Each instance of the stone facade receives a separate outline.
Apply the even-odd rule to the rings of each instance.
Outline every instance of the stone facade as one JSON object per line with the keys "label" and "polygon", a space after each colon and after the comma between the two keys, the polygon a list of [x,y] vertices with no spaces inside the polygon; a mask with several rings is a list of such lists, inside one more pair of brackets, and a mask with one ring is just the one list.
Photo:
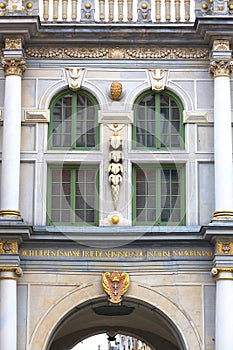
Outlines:
{"label": "stone facade", "polygon": [[[213,0],[215,4],[207,2],[197,2],[195,6],[196,19],[195,24],[190,20],[187,1],[183,13],[186,22],[180,22],[178,2],[174,3],[175,10],[169,9],[169,4],[165,1],[165,22],[159,23],[159,0],[155,7],[148,1],[135,3],[137,11],[131,11],[131,1],[127,2],[128,23],[123,15],[121,1],[113,6],[111,0],[105,9],[100,0],[98,12],[93,2],[77,4],[71,1],[71,9],[67,12],[68,1],[53,2],[53,13],[49,1],[24,3],[20,1],[0,4],[0,25],[2,60],[0,75],[0,139],[1,164],[0,253],[0,348],[7,350],[62,350],[69,349],[83,339],[102,332],[116,332],[133,336],[144,341],[154,350],[232,350],[233,265],[232,140],[232,84],[231,80],[232,62],[231,40],[232,32],[232,4]],[[184,225],[135,225],[133,214],[134,202],[133,163],[144,165],[174,164],[185,169]],[[98,219],[96,226],[84,225],[51,225],[48,219],[49,185],[49,167],[56,164],[63,166],[97,164],[99,168],[98,193]],[[164,92],[176,97],[182,107],[182,129],[184,125],[184,146],[176,149],[137,149],[132,145],[135,101],[149,90],[158,95]],[[75,92],[84,91],[98,102],[99,140],[93,149],[54,149],[50,146],[52,136],[49,128],[53,115],[52,102],[62,91]],[[129,284],[122,294],[122,301],[114,304],[103,288],[102,277],[104,272],[128,273]],[[108,281],[112,294],[121,293],[123,280]],[[109,16],[107,22],[102,22],[107,8]],[[120,20],[114,20],[116,6]],[[175,17],[177,23],[169,23]],[[70,14],[73,21],[67,21]]]}

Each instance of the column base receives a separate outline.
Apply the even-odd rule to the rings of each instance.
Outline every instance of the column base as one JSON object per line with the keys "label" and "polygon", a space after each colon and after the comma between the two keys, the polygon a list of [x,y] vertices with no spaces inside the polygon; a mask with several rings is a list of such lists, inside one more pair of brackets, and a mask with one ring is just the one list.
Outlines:
{"label": "column base", "polygon": [[215,211],[212,218],[211,222],[216,221],[233,221],[233,211],[229,210],[223,210],[219,211]]}
{"label": "column base", "polygon": [[17,210],[0,210],[0,221],[22,221],[21,215],[19,211]]}

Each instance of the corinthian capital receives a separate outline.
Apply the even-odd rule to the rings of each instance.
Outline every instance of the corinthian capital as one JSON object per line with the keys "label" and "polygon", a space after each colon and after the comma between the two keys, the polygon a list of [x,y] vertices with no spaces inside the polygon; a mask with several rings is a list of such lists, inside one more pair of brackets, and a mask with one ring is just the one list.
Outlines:
{"label": "corinthian capital", "polygon": [[212,61],[210,64],[210,71],[213,75],[214,78],[220,76],[225,76],[230,77],[230,75],[232,71],[233,64],[232,61],[228,61],[221,60],[217,61]]}
{"label": "corinthian capital", "polygon": [[24,70],[25,72],[26,66],[26,60],[22,58],[13,58],[5,59],[6,58],[2,59],[2,66],[4,70],[5,76],[14,75],[16,75],[22,77]]}

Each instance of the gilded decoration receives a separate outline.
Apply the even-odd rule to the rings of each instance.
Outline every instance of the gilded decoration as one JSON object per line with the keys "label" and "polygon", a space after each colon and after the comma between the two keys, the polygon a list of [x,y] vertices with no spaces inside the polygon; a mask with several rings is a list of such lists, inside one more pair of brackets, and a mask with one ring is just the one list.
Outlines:
{"label": "gilded decoration", "polygon": [[21,38],[6,38],[5,43],[5,48],[10,50],[17,49],[22,49],[22,42]]}
{"label": "gilded decoration", "polygon": [[18,254],[18,247],[17,242],[7,241],[0,241],[0,254]]}
{"label": "gilded decoration", "polygon": [[16,58],[4,59],[3,57],[2,61],[2,65],[5,73],[5,76],[13,75],[17,75],[21,77],[22,77],[23,73],[26,69],[26,60],[21,58]]}
{"label": "gilded decoration", "polygon": [[233,266],[217,266],[213,268],[212,268],[211,272],[216,281],[221,280],[233,280]]}
{"label": "gilded decoration", "polygon": [[19,211],[15,210],[0,210],[0,217],[6,217],[4,216],[9,217],[7,216],[12,217],[20,217],[21,215]]}
{"label": "gilded decoration", "polygon": [[151,83],[152,90],[160,91],[165,89],[167,79],[168,71],[169,70],[158,69],[150,69],[148,70]]}
{"label": "gilded decoration", "polygon": [[230,73],[232,72],[232,67],[233,65],[231,61],[227,61],[221,60],[219,61],[212,61],[210,64],[210,73],[212,73],[214,78],[220,76],[225,76],[230,77]]}
{"label": "gilded decoration", "polygon": [[85,68],[77,68],[73,67],[71,68],[67,67],[69,68],[65,68],[65,72],[67,81],[69,86],[72,90],[76,90],[82,86],[82,83],[85,71]]}
{"label": "gilded decoration", "polygon": [[17,279],[22,276],[23,273],[21,267],[17,265],[18,266],[4,265],[0,265],[0,272],[12,272],[17,276],[13,277],[15,276],[11,276],[3,275],[5,276],[0,276],[0,279]]}
{"label": "gilded decoration", "polygon": [[[122,184],[123,178],[123,156],[122,143],[123,141],[120,135],[118,135],[118,131],[122,129],[124,125],[113,124],[113,126],[109,125],[109,128],[114,131],[113,135],[110,137],[109,144],[109,161],[110,163],[108,167],[108,175],[109,183],[111,187],[112,197],[114,209],[117,210],[119,199],[120,185]],[[113,222],[116,224],[120,221],[116,222]]]}
{"label": "gilded decoration", "polygon": [[213,50],[220,51],[226,51],[230,50],[230,46],[228,45],[230,45],[228,40],[214,40],[213,46]]}
{"label": "gilded decoration", "polygon": [[59,48],[37,47],[29,47],[25,49],[25,53],[27,58],[41,59],[60,59],[64,58],[85,59],[158,59],[208,59],[210,53],[209,49],[191,48],[133,48],[131,49],[115,47],[117,48]]}
{"label": "gilded decoration", "polygon": [[118,304],[122,301],[122,297],[127,291],[130,285],[130,281],[129,276],[126,272],[120,273],[117,271],[115,271],[111,273],[109,272],[105,272],[102,276],[102,285],[103,289],[109,297],[109,301],[114,304]]}
{"label": "gilded decoration", "polygon": [[216,211],[214,212],[212,220],[233,220],[233,211],[227,210],[223,211]]}
{"label": "gilded decoration", "polygon": [[116,82],[112,82],[110,86],[110,93],[113,100],[119,100],[121,96],[123,91],[123,87],[121,82],[115,81]]}
{"label": "gilded decoration", "polygon": [[229,242],[225,241],[226,242],[217,242],[216,249],[216,254],[223,255],[233,255],[233,242]]}

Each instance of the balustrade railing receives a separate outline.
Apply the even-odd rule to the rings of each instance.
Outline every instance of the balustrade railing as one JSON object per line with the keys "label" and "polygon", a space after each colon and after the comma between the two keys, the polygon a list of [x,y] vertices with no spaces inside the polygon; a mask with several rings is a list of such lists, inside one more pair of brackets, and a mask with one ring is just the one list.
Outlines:
{"label": "balustrade railing", "polygon": [[40,16],[42,21],[68,21],[99,22],[166,22],[193,22],[195,19],[195,4],[194,0],[122,0],[43,0],[42,4],[43,12],[40,7]]}
{"label": "balustrade railing", "polygon": [[90,23],[170,23],[181,23],[194,22],[196,17],[208,15],[214,16],[215,15],[233,15],[233,0],[1,0],[0,5],[0,16],[9,15],[16,16],[22,16],[39,15],[40,19],[42,23],[67,23],[71,22]]}

